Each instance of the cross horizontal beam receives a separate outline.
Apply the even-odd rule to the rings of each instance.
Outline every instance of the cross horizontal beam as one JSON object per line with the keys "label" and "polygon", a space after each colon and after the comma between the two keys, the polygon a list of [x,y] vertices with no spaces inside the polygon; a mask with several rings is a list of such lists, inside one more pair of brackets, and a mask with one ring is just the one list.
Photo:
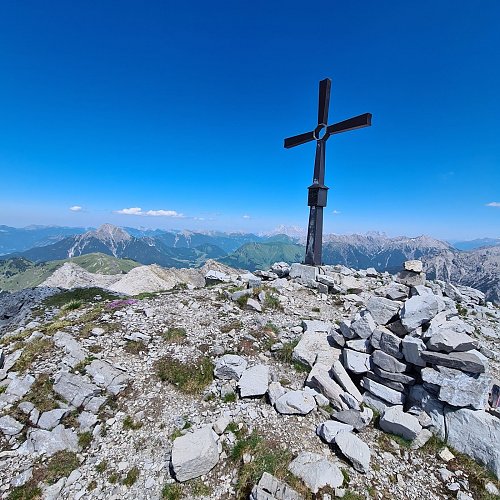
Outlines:
{"label": "cross horizontal beam", "polygon": [[343,132],[357,129],[369,126],[371,125],[372,113],[366,113],[361,115],[360,115],[329,126],[327,128],[327,134],[331,135]]}
{"label": "cross horizontal beam", "polygon": [[288,149],[289,148],[304,144],[313,140],[315,140],[314,131],[309,132],[305,133],[299,135],[288,138],[284,140],[284,147]]}

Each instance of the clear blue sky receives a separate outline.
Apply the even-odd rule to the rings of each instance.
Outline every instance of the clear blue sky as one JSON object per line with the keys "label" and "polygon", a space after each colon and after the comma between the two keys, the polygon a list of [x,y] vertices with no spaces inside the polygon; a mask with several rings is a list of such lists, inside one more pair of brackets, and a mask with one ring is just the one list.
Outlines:
{"label": "clear blue sky", "polygon": [[[500,4],[499,0],[333,1],[310,3],[294,0],[276,1],[65,1],[3,0],[0,4],[0,223],[17,226],[34,224],[96,225],[104,222],[147,227],[266,231],[279,224],[307,226],[307,187],[311,182],[314,154],[313,143],[285,151],[282,139],[314,128],[317,114],[317,88],[319,79],[332,77],[330,123],[366,112],[373,112],[373,127],[331,137],[328,142],[326,183],[330,188],[324,223],[327,232],[349,233],[376,230],[412,236],[424,233],[448,239],[500,235]],[[143,215],[118,214],[118,210],[140,208]]]}

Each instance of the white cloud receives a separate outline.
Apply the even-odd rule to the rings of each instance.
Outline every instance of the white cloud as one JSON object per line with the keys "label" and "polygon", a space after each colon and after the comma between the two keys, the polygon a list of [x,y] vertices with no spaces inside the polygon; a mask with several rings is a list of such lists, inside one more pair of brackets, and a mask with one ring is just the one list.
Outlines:
{"label": "white cloud", "polygon": [[70,211],[77,212],[82,211],[83,207],[76,205],[75,206],[71,206],[69,209]]}
{"label": "white cloud", "polygon": [[491,203],[487,203],[486,206],[493,207],[498,207],[496,208],[500,207],[500,202],[489,202]]}
{"label": "white cloud", "polygon": [[114,212],[118,214],[129,215],[144,216],[163,217],[182,218],[186,216],[174,210],[150,210],[144,211],[139,207],[133,207],[129,208],[125,208]]}
{"label": "white cloud", "polygon": [[244,219],[250,219],[251,217],[252,216],[246,214],[241,217]]}
{"label": "white cloud", "polygon": [[334,215],[338,215],[342,213],[341,212],[337,210],[333,210],[332,212]]}

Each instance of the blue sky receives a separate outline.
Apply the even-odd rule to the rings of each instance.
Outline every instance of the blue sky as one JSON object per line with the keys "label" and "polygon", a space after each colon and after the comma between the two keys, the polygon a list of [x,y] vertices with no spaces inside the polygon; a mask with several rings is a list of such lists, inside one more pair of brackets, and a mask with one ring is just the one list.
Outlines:
{"label": "blue sky", "polygon": [[105,222],[146,227],[266,231],[280,224],[307,226],[307,189],[312,177],[314,144],[284,150],[283,138],[313,129],[317,115],[317,81],[332,77],[330,123],[366,112],[373,113],[373,127],[331,137],[327,144],[326,183],[330,188],[324,223],[327,232],[349,233],[376,230],[412,236],[424,233],[447,239],[500,235],[500,29],[500,3],[496,0],[402,2],[398,0],[340,2],[212,1],[110,1],[88,2],[3,0],[0,5],[0,223],[17,226],[36,224],[95,225]]}

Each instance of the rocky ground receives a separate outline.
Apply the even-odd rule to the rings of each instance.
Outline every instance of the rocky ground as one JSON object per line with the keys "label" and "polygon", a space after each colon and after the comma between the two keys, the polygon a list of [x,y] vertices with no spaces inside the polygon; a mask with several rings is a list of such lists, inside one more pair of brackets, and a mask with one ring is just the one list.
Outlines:
{"label": "rocky ground", "polygon": [[[464,337],[441,340],[433,352],[450,362],[448,344],[467,370],[453,366],[447,376],[468,377],[464,386],[472,387],[477,394],[457,394],[440,378],[428,383],[426,389],[441,388],[439,404],[493,419],[486,454],[490,469],[500,466],[498,415],[486,401],[499,369],[500,310],[482,300],[480,293],[464,287],[449,289],[443,298],[444,283],[412,284],[395,283],[394,277],[369,270],[357,272],[340,267],[325,269],[323,279],[300,271],[290,278],[286,266],[279,266],[271,273],[238,276],[227,269],[206,270],[208,287],[181,284],[167,291],[122,298],[94,289],[68,291],[45,287],[3,300],[3,328],[0,382],[0,489],[3,498],[120,499],[196,498],[219,499],[242,498],[267,499],[344,497],[389,499],[498,498],[498,481],[484,468],[430,434],[440,435],[433,411],[412,408],[411,387],[400,387],[372,374],[374,358],[384,356],[406,363],[411,377],[437,377],[436,362],[414,368],[403,344],[417,338],[429,343],[425,330],[439,314],[446,313],[442,320],[462,328]],[[409,326],[409,294],[422,298],[428,292],[438,297],[436,309],[416,327]],[[367,306],[374,297],[388,297],[387,307],[397,306],[390,316],[413,330],[396,335],[383,326],[395,324],[380,318],[388,311],[370,310],[377,322],[368,321]],[[323,379],[322,366],[337,366],[336,379]],[[399,344],[385,348],[377,331]],[[421,274],[409,270],[411,280]]]}

